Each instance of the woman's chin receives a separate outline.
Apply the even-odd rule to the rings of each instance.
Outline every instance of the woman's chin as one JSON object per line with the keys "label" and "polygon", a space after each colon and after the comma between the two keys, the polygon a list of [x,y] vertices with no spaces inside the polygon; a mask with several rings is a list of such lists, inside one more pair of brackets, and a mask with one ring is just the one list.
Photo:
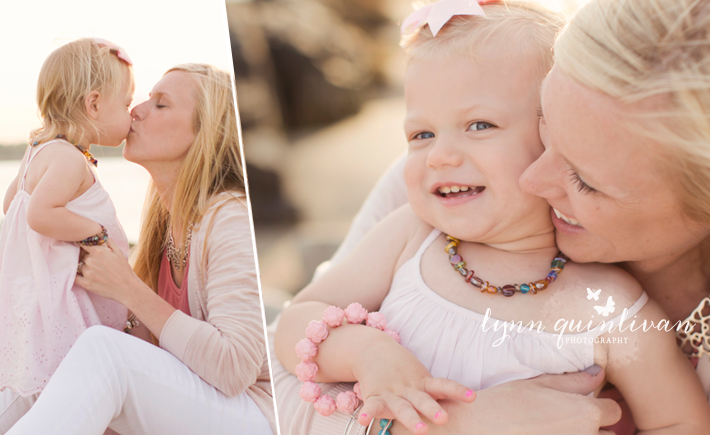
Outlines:
{"label": "woman's chin", "polygon": [[139,163],[136,159],[131,147],[130,142],[126,141],[126,143],[122,151],[123,158],[128,161],[135,163]]}

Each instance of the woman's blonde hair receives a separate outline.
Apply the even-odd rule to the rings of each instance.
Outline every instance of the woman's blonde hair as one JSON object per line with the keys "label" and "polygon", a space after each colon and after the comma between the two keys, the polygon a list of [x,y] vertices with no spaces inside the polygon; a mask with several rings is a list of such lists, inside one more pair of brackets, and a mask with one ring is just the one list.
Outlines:
{"label": "woman's blonde hair", "polygon": [[239,139],[239,126],[237,120],[230,74],[211,65],[199,64],[181,64],[165,72],[180,71],[188,73],[193,80],[196,102],[193,120],[195,139],[180,169],[169,211],[163,204],[152,182],[146,198],[139,241],[133,261],[136,274],[156,291],[162,254],[166,241],[167,230],[169,225],[182,235],[184,250],[191,225],[199,222],[212,203],[215,195],[224,192],[245,192],[245,187]]}
{"label": "woman's blonde hair", "polygon": [[53,51],[44,62],[39,75],[37,87],[37,104],[42,126],[30,133],[30,143],[48,141],[60,133],[71,139],[77,138],[83,134],[85,128],[93,128],[98,134],[100,131],[94,120],[87,115],[84,105],[84,98],[93,91],[98,91],[104,96],[111,98],[117,96],[127,85],[130,92],[134,91],[135,85],[132,67],[123,61],[109,48],[98,44],[91,39],[83,38],[68,43]]}
{"label": "woman's blonde hair", "polygon": [[646,101],[653,103],[643,107],[643,113],[630,116],[630,127],[636,132],[649,138],[649,143],[660,143],[660,168],[678,188],[678,200],[689,218],[710,226],[710,3],[706,0],[594,0],[579,11],[559,38],[555,46],[555,64],[564,74],[583,85],[612,97],[626,105]]}
{"label": "woman's blonde hair", "polygon": [[564,16],[548,9],[535,2],[508,0],[488,3],[482,6],[486,16],[454,16],[434,37],[428,25],[423,26],[420,30],[410,35],[403,36],[400,44],[407,54],[408,59],[414,59],[420,56],[442,55],[449,56],[459,56],[463,53],[475,57],[480,56],[490,41],[514,44],[524,54],[541,59],[539,72],[541,80],[552,67],[553,56],[552,51],[555,39],[566,22]]}

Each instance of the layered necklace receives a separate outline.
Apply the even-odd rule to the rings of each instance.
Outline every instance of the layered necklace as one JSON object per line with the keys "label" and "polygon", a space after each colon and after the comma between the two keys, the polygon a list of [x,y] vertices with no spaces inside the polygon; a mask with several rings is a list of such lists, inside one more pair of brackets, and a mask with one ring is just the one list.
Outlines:
{"label": "layered necklace", "polygon": [[536,281],[520,284],[508,284],[501,286],[492,285],[487,281],[475,276],[474,271],[466,268],[466,263],[457,251],[460,240],[446,234],[447,243],[445,249],[449,257],[450,262],[454,269],[464,277],[465,282],[470,284],[477,288],[482,292],[487,292],[492,294],[499,293],[507,297],[511,297],[517,292],[535,294],[547,288],[549,284],[555,281],[564,268],[565,264],[569,259],[562,252],[558,252],[551,264],[551,270],[545,278]]}
{"label": "layered necklace", "polygon": [[168,239],[166,247],[166,255],[171,265],[175,267],[176,269],[181,270],[186,266],[188,258],[193,228],[191,224],[188,229],[184,251],[175,245],[171,224],[168,227]]}

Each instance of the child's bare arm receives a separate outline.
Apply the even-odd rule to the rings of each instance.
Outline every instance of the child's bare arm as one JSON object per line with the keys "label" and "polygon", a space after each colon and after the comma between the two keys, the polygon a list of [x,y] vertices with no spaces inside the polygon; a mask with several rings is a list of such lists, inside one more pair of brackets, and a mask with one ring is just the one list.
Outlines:
{"label": "child's bare arm", "polygon": [[[337,328],[331,328],[328,339],[318,344],[318,353],[312,360],[320,367],[316,380],[320,382],[346,382],[359,381],[366,402],[359,420],[365,425],[374,417],[394,416],[412,432],[423,435],[427,429],[418,413],[439,424],[446,422],[446,414],[435,400],[446,397],[469,401],[473,400],[472,392],[467,393],[468,389],[452,381],[440,379],[434,380],[428,371],[413,355],[382,331],[361,325],[346,324]],[[344,307],[356,301],[370,311],[377,310],[388,293],[397,265],[408,246],[409,238],[426,228],[407,205],[397,210],[377,225],[349,255],[301,292],[281,316],[275,339],[276,354],[282,364],[293,373],[300,360],[293,351],[297,343],[305,337],[304,331],[311,320],[321,320],[324,310],[330,305]]]}
{"label": "child's bare arm", "polygon": [[[42,153],[43,161],[48,163],[46,169],[32,191],[27,212],[27,220],[30,227],[35,231],[48,237],[62,241],[73,242],[79,241],[101,232],[100,224],[69,211],[66,207],[67,203],[78,193],[87,174],[85,157],[72,148],[59,144],[48,146]],[[39,154],[35,161],[39,160]]]}
{"label": "child's bare arm", "polygon": [[628,339],[623,342],[608,345],[607,377],[620,391],[631,409],[634,420],[640,434],[680,434],[687,435],[708,433],[710,426],[710,406],[693,367],[677,346],[674,333],[656,329],[650,329],[644,333],[642,328],[633,333],[629,328],[631,320],[635,320],[635,330],[646,320],[648,326],[652,320],[655,325],[668,318],[654,301],[649,301],[636,317],[625,322],[626,331],[607,334],[613,337]]}
{"label": "child's bare arm", "polygon": [[[334,266],[300,292],[281,316],[275,338],[276,352],[281,363],[292,372],[300,361],[294,352],[294,345],[304,337],[305,328],[311,320],[320,320],[324,311],[330,304],[344,308],[352,302],[358,302],[369,311],[377,310],[387,294],[394,275],[395,265],[417,223],[410,207],[406,206],[399,209],[383,221],[342,261]],[[319,380],[325,382],[354,380],[351,373],[341,373],[334,370],[336,364],[327,364],[331,369],[319,371]],[[370,335],[376,331],[369,328],[362,333]],[[343,333],[348,328],[340,327],[337,334]]]}
{"label": "child's bare arm", "polygon": [[13,199],[17,192],[18,186],[18,182],[19,174],[10,184],[7,190],[4,198],[3,209],[3,214],[7,214],[8,210]]}

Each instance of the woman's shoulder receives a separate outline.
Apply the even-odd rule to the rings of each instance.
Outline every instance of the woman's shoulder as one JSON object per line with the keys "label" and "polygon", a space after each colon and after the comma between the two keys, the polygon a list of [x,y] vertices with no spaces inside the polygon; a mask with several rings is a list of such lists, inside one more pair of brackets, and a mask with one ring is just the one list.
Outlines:
{"label": "woman's shoulder", "polygon": [[205,237],[219,233],[223,236],[236,235],[242,233],[248,233],[251,237],[251,222],[248,204],[246,196],[243,192],[233,191],[228,191],[216,195],[210,200],[210,204],[196,228],[198,234],[202,234]]}
{"label": "woman's shoulder", "polygon": [[212,197],[208,207],[204,215],[207,220],[219,220],[224,219],[249,217],[249,209],[246,196],[243,192],[235,191],[226,191],[218,194]]}

